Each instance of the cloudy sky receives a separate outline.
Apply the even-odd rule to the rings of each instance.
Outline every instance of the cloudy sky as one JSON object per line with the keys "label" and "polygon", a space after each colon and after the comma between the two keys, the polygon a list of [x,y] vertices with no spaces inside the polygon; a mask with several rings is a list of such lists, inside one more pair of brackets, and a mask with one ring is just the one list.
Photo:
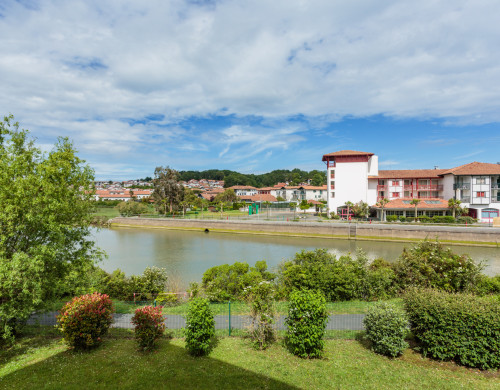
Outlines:
{"label": "cloudy sky", "polygon": [[100,179],[120,179],[152,176],[155,166],[168,165],[178,170],[219,168],[257,174],[275,169],[324,169],[321,155],[343,149],[360,150],[379,154],[381,169],[448,168],[473,161],[500,162],[500,8],[496,0],[376,0],[282,0],[189,0],[105,0],[0,0],[0,115],[12,113],[24,128],[29,129],[43,148],[49,149],[59,135],[69,137]]}

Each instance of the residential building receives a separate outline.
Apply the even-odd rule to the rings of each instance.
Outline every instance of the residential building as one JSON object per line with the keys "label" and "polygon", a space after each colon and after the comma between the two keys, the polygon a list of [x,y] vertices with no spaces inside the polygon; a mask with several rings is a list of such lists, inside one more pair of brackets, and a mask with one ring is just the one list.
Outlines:
{"label": "residential building", "polygon": [[[405,170],[378,170],[378,157],[372,153],[346,150],[323,155],[323,160],[327,165],[327,185],[328,193],[327,197],[328,209],[336,212],[348,202],[356,203],[362,201],[374,207],[380,199],[385,198],[391,201],[387,209],[411,214],[411,207],[407,207],[412,198],[421,199],[421,215],[442,215],[446,212],[443,205],[451,198],[459,199],[464,207],[469,208],[469,215],[483,222],[491,222],[493,217],[498,217],[500,213],[500,164],[474,162],[450,169],[427,169]],[[401,202],[392,202],[396,200],[401,200]]]}

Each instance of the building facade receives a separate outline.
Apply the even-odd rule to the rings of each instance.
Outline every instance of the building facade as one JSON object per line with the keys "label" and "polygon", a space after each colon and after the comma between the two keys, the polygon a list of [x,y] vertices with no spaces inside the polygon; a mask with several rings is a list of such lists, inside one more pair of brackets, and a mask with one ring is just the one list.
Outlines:
{"label": "building facade", "polygon": [[474,162],[450,169],[382,170],[378,170],[378,157],[372,153],[346,150],[323,155],[323,160],[327,165],[327,193],[328,210],[336,212],[348,202],[356,203],[360,201],[367,203],[371,206],[375,206],[378,201],[385,198],[390,201],[401,200],[403,205],[412,199],[422,199],[427,207],[422,210],[423,215],[443,215],[443,200],[454,198],[460,200],[463,207],[469,208],[469,215],[477,219],[481,222],[489,222],[500,215],[500,164]]}

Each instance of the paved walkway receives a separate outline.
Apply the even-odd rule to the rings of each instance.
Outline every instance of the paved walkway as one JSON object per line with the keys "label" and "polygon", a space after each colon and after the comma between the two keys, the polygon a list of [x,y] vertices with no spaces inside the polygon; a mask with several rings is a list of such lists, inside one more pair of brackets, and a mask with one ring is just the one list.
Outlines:
{"label": "paved walkway", "polygon": [[[362,322],[365,314],[340,314],[338,315],[330,315],[326,329],[329,330],[364,330]],[[33,316],[28,320],[28,324],[52,325],[56,325],[56,316],[59,312],[48,312],[50,313],[38,314]],[[165,321],[166,327],[170,329],[180,329],[186,327],[186,322],[184,316],[180,315],[167,315]],[[131,321],[133,314],[116,314],[115,312],[112,327],[119,328],[133,328]],[[250,324],[251,320],[249,316],[245,315],[231,315],[231,329],[246,329]],[[229,323],[229,315],[214,315],[216,329],[228,329]],[[276,323],[277,330],[285,330],[285,316],[279,316]]]}

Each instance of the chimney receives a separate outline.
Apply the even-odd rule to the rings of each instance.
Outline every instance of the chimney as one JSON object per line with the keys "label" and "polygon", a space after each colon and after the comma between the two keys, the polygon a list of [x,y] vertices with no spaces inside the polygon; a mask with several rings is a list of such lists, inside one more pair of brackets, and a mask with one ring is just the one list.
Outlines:
{"label": "chimney", "polygon": [[434,166],[434,168],[436,171],[439,167],[440,166]]}

